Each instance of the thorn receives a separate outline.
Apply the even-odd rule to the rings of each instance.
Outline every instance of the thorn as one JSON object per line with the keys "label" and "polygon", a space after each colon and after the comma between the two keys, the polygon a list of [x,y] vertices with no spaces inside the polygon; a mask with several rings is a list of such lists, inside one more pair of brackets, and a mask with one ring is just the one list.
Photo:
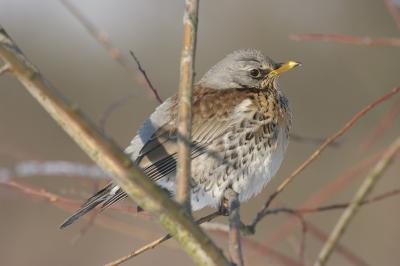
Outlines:
{"label": "thorn", "polygon": [[10,65],[6,63],[6,64],[3,65],[0,69],[0,76],[3,74],[8,73],[6,72],[11,72],[11,67]]}

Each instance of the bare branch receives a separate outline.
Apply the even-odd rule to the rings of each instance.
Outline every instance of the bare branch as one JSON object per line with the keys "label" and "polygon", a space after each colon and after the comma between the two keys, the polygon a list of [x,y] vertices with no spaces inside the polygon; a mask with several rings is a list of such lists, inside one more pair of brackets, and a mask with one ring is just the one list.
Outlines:
{"label": "bare branch", "polygon": [[377,141],[387,128],[388,128],[392,125],[394,121],[397,121],[394,119],[400,115],[400,99],[395,102],[384,116],[380,119],[380,123],[375,127],[371,133],[366,139],[366,140],[361,143],[360,148],[363,151],[367,150],[368,148],[372,146],[373,143]]}
{"label": "bare branch", "polygon": [[317,266],[321,266],[325,265],[329,258],[338,241],[341,237],[350,223],[352,219],[359,209],[365,199],[374,187],[379,179],[390,164],[393,160],[400,148],[400,137],[398,137],[389,147],[387,151],[381,159],[367,176],[354,196],[350,204],[342,214],[330,235],[328,239],[322,248],[314,265]]}
{"label": "bare branch", "polygon": [[400,46],[400,38],[382,38],[360,37],[353,36],[338,34],[331,34],[309,33],[306,34],[294,34],[289,36],[289,39],[295,41],[300,41],[313,40],[327,42],[334,42],[350,44],[356,45],[379,46],[393,46],[397,47]]}
{"label": "bare branch", "polygon": [[143,68],[139,60],[136,55],[135,55],[133,51],[130,51],[130,53],[137,65],[138,69],[145,79],[147,85],[151,90],[159,103],[162,103],[163,101],[158,93],[158,92],[154,87],[146,72]]}
{"label": "bare branch", "polygon": [[265,215],[266,212],[271,203],[277,196],[281,192],[292,182],[294,178],[298,175],[307,167],[320,156],[320,155],[326,148],[331,143],[337,139],[341,136],[350,128],[362,117],[369,111],[378,105],[382,103],[400,91],[400,87],[398,87],[393,89],[362,109],[362,110],[357,113],[341,128],[335,133],[326,139],[322,145],[306,160],[298,167],[286,178],[282,181],[278,187],[270,196],[267,200],[264,206],[257,214],[253,221],[249,226],[248,230],[254,232],[257,224]]}
{"label": "bare branch", "polygon": [[241,223],[240,218],[240,204],[239,200],[238,195],[232,188],[227,188],[224,193],[224,199],[226,199],[229,212],[229,245],[228,247],[231,261],[233,266],[243,266],[244,264],[241,245],[240,234],[240,227]]}
{"label": "bare branch", "polygon": [[192,89],[194,81],[194,68],[196,43],[198,20],[198,0],[185,0],[185,11],[183,21],[184,25],[183,42],[183,46],[181,55],[180,72],[180,77],[178,97],[179,101],[178,108],[178,120],[177,124],[178,138],[177,143],[178,147],[177,156],[178,154],[176,180],[176,198],[178,202],[182,204],[187,211],[190,212],[190,180],[191,172],[190,163],[191,159],[190,152],[191,131],[192,117]]}
{"label": "bare branch", "polygon": [[[125,256],[111,262],[105,265],[106,266],[113,266],[118,265],[143,253],[148,250],[152,249],[171,238],[171,234],[166,234],[168,235],[163,236],[140,248],[131,252],[131,253]],[[219,212],[215,212],[208,215],[197,220],[197,224],[201,224],[205,222],[208,222],[215,218],[219,216]]]}
{"label": "bare branch", "polygon": [[197,264],[228,265],[228,261],[217,247],[191,219],[181,210],[180,206],[173,201],[136,166],[132,162],[128,156],[112,141],[103,136],[88,118],[75,106],[65,101],[33,65],[25,57],[0,25],[0,57],[13,68],[13,73],[31,94],[58,123],[103,170],[110,173],[116,183],[143,208],[155,214],[161,224],[177,239],[181,246]]}
{"label": "bare branch", "polygon": [[[99,127],[105,132],[106,125],[107,121],[113,112],[126,103],[132,98],[136,96],[135,94],[131,93],[130,94],[122,96],[123,97],[118,98],[109,104],[100,117],[99,122]],[[142,66],[139,60],[133,52],[134,51],[130,51],[130,53],[134,60],[137,65],[139,71],[142,75],[145,80],[148,87],[153,93],[153,94],[158,102],[158,103],[162,103],[162,100],[158,92],[153,85],[146,72]]]}
{"label": "bare branch", "polygon": [[395,0],[384,0],[385,5],[396,24],[398,29],[400,30],[400,6],[397,4],[396,4]]}

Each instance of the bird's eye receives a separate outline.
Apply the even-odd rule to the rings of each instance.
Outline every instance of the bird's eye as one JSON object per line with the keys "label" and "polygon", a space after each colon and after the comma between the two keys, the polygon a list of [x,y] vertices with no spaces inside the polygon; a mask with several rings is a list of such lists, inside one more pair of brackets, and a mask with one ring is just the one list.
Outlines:
{"label": "bird's eye", "polygon": [[253,77],[259,77],[260,73],[260,70],[258,69],[251,69],[250,71],[250,75]]}

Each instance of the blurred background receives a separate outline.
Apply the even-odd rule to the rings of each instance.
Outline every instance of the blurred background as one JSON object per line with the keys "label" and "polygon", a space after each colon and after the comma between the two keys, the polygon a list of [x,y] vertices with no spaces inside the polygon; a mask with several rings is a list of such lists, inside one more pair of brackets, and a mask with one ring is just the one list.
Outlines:
{"label": "blurred background", "polygon": [[[283,164],[278,174],[262,193],[241,207],[242,219],[248,223],[275,187],[318,147],[318,140],[335,132],[359,110],[399,84],[400,78],[400,47],[391,45],[359,45],[314,40],[295,41],[289,37],[294,34],[315,33],[338,34],[375,38],[400,38],[399,31],[384,1],[343,0],[329,1],[307,0],[257,1],[222,0],[200,2],[196,66],[197,80],[209,68],[228,53],[240,48],[256,48],[277,61],[295,60],[303,63],[303,67],[282,76],[279,82],[290,100],[294,115],[294,133],[306,139],[292,141]],[[119,99],[126,99],[106,120],[105,130],[122,148],[128,144],[140,124],[158,104],[147,88],[128,51],[133,50],[163,99],[175,94],[178,85],[182,27],[183,1],[127,0],[109,1],[105,0],[69,1],[90,22],[119,49],[124,67],[112,58],[99,41],[95,39],[61,1],[47,0],[0,0],[0,22],[26,55],[62,94],[82,108],[97,123],[110,104]],[[162,228],[151,220],[110,210],[93,217],[94,224],[85,219],[62,231],[57,227],[75,207],[50,202],[20,189],[0,184],[0,257],[2,265],[102,265],[127,253],[164,234]],[[10,170],[27,161],[62,161],[92,165],[91,161],[53,121],[12,75],[0,76],[0,177],[12,176],[12,180],[71,199],[83,200],[107,181],[93,182],[84,177],[44,174],[17,176]],[[317,196],[325,201],[311,201],[315,206],[349,201],[379,153],[400,134],[400,119],[394,115],[399,113],[399,99],[398,95],[370,112],[339,140],[339,144],[327,150],[274,201],[276,206],[300,207]],[[392,197],[363,207],[352,223],[341,242],[345,252],[335,252],[328,265],[400,265],[400,220],[399,197]],[[301,237],[301,226],[288,215],[269,216],[258,226],[256,235],[248,238],[275,250],[283,256],[297,261]],[[310,224],[306,237],[304,264],[311,265],[324,241],[324,236],[331,231],[342,211],[332,211],[304,216]],[[130,261],[125,265],[193,265],[173,240]],[[288,265],[271,253],[262,254],[247,243],[244,248],[246,265]],[[374,196],[399,187],[400,163],[394,162],[373,192]],[[390,121],[386,130],[371,142],[371,135],[385,119]],[[221,247],[226,247],[226,238],[219,234],[209,232]],[[294,226],[285,233],[282,226],[289,223]],[[128,199],[123,206],[134,206]],[[226,223],[225,217],[218,222]]]}

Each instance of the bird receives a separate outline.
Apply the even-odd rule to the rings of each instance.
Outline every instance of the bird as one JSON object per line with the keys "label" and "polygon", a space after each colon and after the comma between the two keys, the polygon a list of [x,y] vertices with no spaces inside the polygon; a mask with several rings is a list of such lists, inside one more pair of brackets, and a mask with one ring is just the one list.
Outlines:
{"label": "bird", "polygon": [[[258,194],[277,172],[283,160],[288,145],[292,121],[292,114],[287,97],[278,85],[278,77],[283,73],[302,64],[295,61],[289,61],[285,63],[277,63],[257,49],[240,49],[229,54],[207,71],[203,77],[193,86],[192,97],[192,125],[190,195],[192,212],[208,206],[220,209],[225,189],[229,188],[238,194],[239,201],[244,202]],[[175,193],[175,186],[177,151],[177,134],[178,96],[174,95],[164,101],[141,126],[136,135],[125,150],[133,162],[142,169],[145,174],[172,197]],[[59,228],[65,228],[99,205],[104,209],[128,196],[116,183],[111,182],[91,197],[74,213],[61,224]]]}

